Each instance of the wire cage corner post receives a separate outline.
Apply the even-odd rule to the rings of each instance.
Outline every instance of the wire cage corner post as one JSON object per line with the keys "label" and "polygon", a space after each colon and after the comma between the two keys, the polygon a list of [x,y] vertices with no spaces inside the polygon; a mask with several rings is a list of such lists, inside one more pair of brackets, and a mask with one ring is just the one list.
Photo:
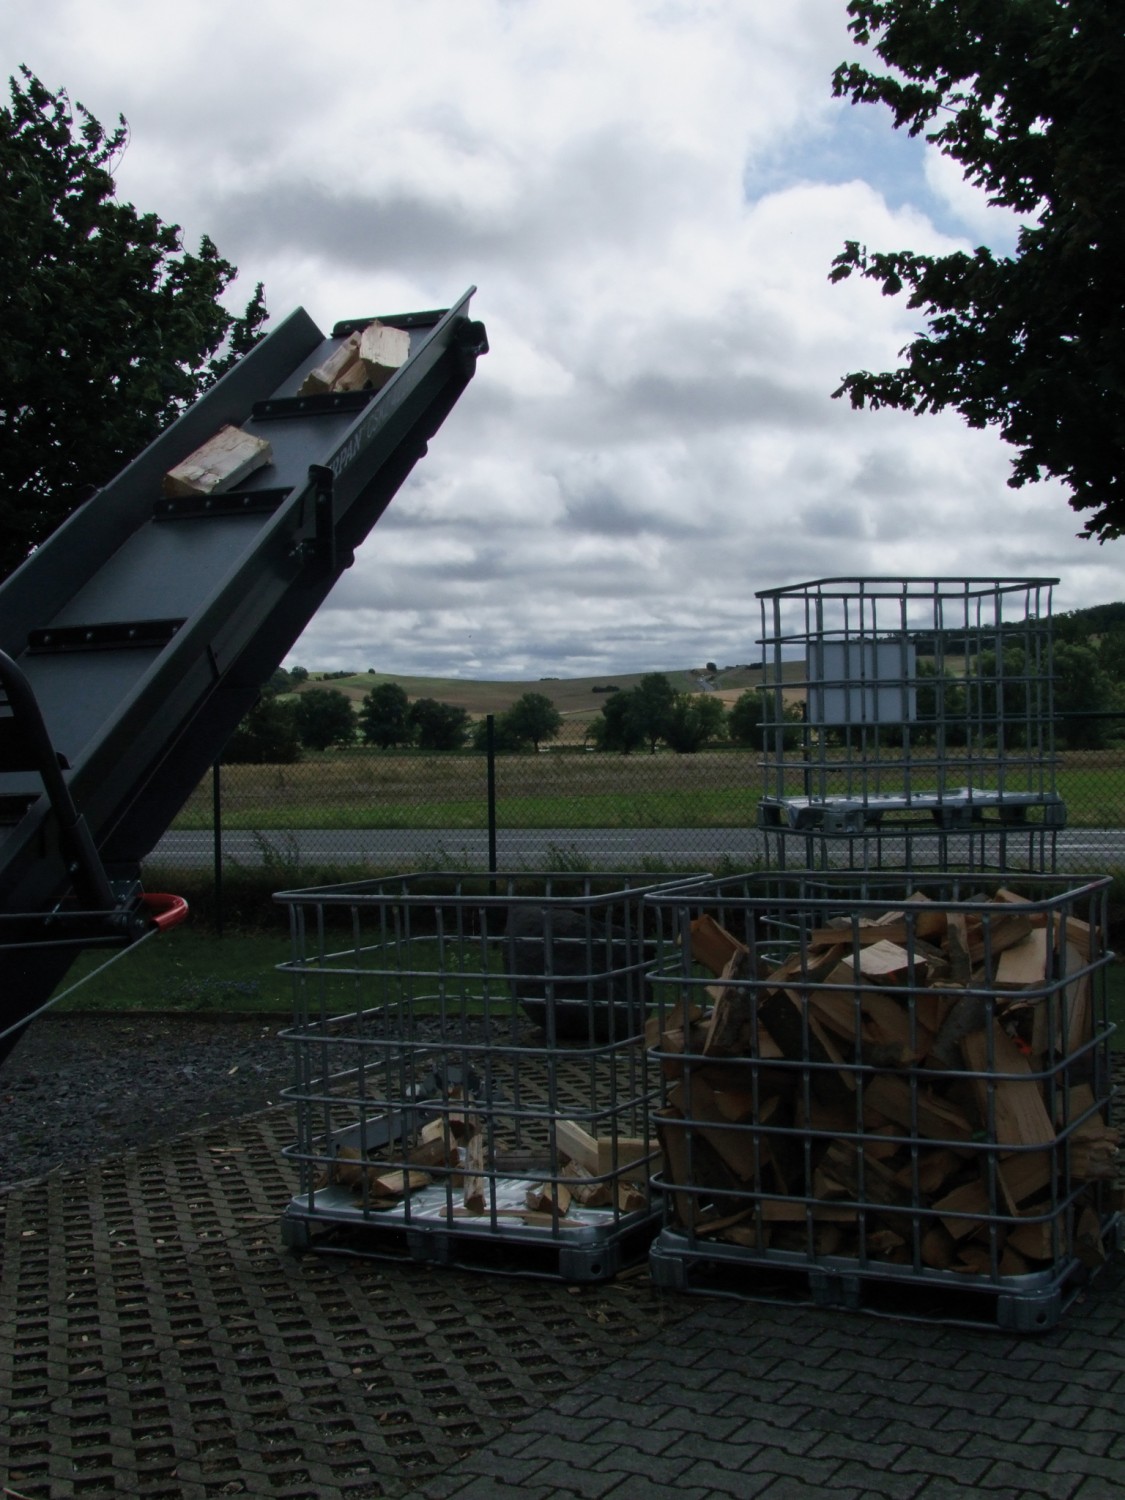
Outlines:
{"label": "wire cage corner post", "polygon": [[293,935],[294,1020],[286,1035],[293,1048],[297,1139],[287,1154],[299,1165],[300,1187],[282,1217],[282,1238],[291,1245],[589,1282],[605,1280],[645,1255],[663,1216],[651,1183],[657,1151],[651,1116],[659,1095],[643,1033],[651,999],[645,975],[652,956],[643,901],[653,876],[518,873],[409,875],[345,886],[282,893]]}
{"label": "wire cage corner post", "polygon": [[759,592],[764,701],[762,787],[758,816],[769,866],[779,868],[992,868],[1049,871],[1055,869],[1057,833],[1066,823],[1066,807],[1057,791],[1054,735],[1051,603],[1054,578],[826,578]]}
{"label": "wire cage corner post", "polygon": [[981,875],[773,872],[650,896],[662,961],[654,970],[653,1057],[666,1084],[657,1124],[668,1218],[649,1255],[653,1278],[669,1289],[789,1299],[1030,1333],[1046,1331],[1113,1256],[1120,1240],[1106,970],[1113,957],[1106,944],[1108,878],[1009,875],[983,893]]}

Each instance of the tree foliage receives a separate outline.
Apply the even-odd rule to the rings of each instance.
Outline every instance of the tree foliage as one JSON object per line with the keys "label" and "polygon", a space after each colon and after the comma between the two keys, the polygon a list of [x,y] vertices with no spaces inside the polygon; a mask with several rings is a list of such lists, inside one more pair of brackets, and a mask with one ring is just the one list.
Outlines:
{"label": "tree foliage", "polygon": [[448,751],[462,749],[470,727],[470,717],[464,709],[429,698],[415,700],[410,709],[410,720],[415,732],[416,742],[420,749],[431,751]]}
{"label": "tree foliage", "polygon": [[301,759],[302,749],[295,705],[278,699],[272,692],[266,692],[237,728],[224,747],[222,760],[231,764],[291,764]]}
{"label": "tree foliage", "polygon": [[548,695],[532,691],[522,694],[501,717],[505,731],[517,741],[525,745],[531,743],[537,752],[541,744],[556,739],[562,727],[562,716]]}
{"label": "tree foliage", "polygon": [[676,699],[676,692],[667,676],[662,673],[649,673],[642,677],[637,687],[631,690],[635,705],[635,715],[651,751],[655,752],[657,745],[665,736]]}
{"label": "tree foliage", "polygon": [[603,703],[601,713],[590,726],[588,733],[596,750],[617,750],[623,755],[628,755],[634,750],[639,750],[645,741],[644,731],[637,721],[632,691],[612,693]]}
{"label": "tree foliage", "polygon": [[601,717],[590,727],[596,749],[620,751],[627,754],[647,744],[653,753],[661,742],[678,753],[693,753],[726,734],[726,715],[720,699],[708,694],[678,693],[664,673],[645,674],[635,688],[614,693],[602,706]]}
{"label": "tree foliage", "polygon": [[761,750],[762,746],[762,724],[766,717],[770,700],[761,689],[749,689],[744,691],[732,706],[727,717],[727,727],[730,738],[737,745]]}
{"label": "tree foliage", "polygon": [[1074,510],[1089,512],[1083,534],[1105,541],[1125,532],[1125,303],[1120,294],[1120,268],[1125,259],[1125,171],[1122,166],[1120,91],[1125,69],[1125,35],[1119,0],[849,0],[849,30],[891,70],[881,74],[852,61],[836,69],[833,92],[856,103],[882,102],[892,110],[894,126],[933,143],[997,204],[1024,217],[1015,255],[996,255],[987,247],[937,256],[871,250],[852,240],[834,262],[833,282],[858,273],[925,314],[928,329],[901,352],[906,362],[894,371],[848,373],[835,395],[848,395],[854,407],[894,407],[918,413],[954,408],[976,429],[994,425],[1017,450],[1009,482],[1014,488],[1050,475],[1065,481]]}
{"label": "tree foliage", "polygon": [[[491,715],[493,723],[493,749],[496,754],[516,754],[527,749],[528,743],[526,739],[521,738],[509,724],[505,714]],[[484,754],[488,752],[489,744],[488,715],[477,720],[472,727],[470,743],[474,751]]]}
{"label": "tree foliage", "polygon": [[302,743],[308,748],[324,750],[336,745],[350,745],[354,743],[356,732],[356,718],[349,699],[339,689],[311,688],[299,696],[296,703],[296,716]]}
{"label": "tree foliage", "polygon": [[236,273],[206,236],[194,255],[183,248],[180,229],[115,198],[113,170],[129,139],[124,118],[111,133],[63,91],[52,93],[26,68],[10,84],[11,104],[0,108],[0,400],[0,578],[13,568],[67,516],[90,485],[103,485],[259,337],[265,314],[261,285],[239,318],[227,311],[219,300]]}
{"label": "tree foliage", "polygon": [[364,697],[359,714],[359,725],[365,742],[386,749],[411,743],[414,737],[414,727],[410,720],[410,706],[407,692],[396,682],[385,682],[371,689]]}
{"label": "tree foliage", "polygon": [[685,754],[696,753],[710,743],[723,738],[726,733],[726,713],[720,699],[710,694],[697,694],[677,693],[665,718],[663,736],[668,747],[676,753]]}

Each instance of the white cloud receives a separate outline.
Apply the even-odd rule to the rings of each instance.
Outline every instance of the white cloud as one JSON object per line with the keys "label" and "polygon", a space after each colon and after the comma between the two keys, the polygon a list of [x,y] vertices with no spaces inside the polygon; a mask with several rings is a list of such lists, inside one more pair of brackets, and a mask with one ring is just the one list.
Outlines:
{"label": "white cloud", "polygon": [[275,314],[302,303],[324,328],[339,318],[446,305],[473,282],[492,347],[474,381],[294,654],[310,665],[476,675],[572,675],[754,657],[759,589],[837,573],[1062,573],[1061,608],[1116,596],[1112,552],[1075,541],[1080,525],[1056,486],[1008,490],[1008,455],[993,433],[970,432],[956,419],[853,412],[830,395],[847,369],[890,367],[917,329],[917,314],[858,279],[830,286],[827,271],[846,238],[885,248],[943,251],[1011,230],[939,157],[885,148],[831,97],[831,69],[850,51],[844,0],[487,0],[337,0],[329,8],[278,0],[237,8],[200,0],[171,14],[133,0],[44,0],[5,18],[0,59],[10,72],[22,61],[110,122],[122,110],[133,128],[119,191],[183,227],[190,242],[206,231],[243,270],[238,293],[262,278]]}

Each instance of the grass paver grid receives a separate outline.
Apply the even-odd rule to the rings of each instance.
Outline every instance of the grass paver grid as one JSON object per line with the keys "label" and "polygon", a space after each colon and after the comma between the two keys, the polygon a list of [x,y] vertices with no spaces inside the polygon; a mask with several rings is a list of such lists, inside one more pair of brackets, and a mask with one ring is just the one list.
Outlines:
{"label": "grass paver grid", "polygon": [[203,1500],[224,1490],[252,1495],[461,1500],[499,1493],[645,1500],[825,1494],[930,1500],[953,1492],[1088,1500],[1120,1492],[1125,1449],[1125,1295],[1120,1276],[1090,1293],[1043,1339],[907,1324],[814,1308],[661,1296],[642,1277],[588,1290],[282,1252],[276,1224],[286,1183],[279,1152],[292,1133],[288,1110],[278,1110],[16,1190],[0,1201],[5,1269],[0,1284],[0,1476],[28,1500],[103,1493],[115,1473],[118,1493]]}

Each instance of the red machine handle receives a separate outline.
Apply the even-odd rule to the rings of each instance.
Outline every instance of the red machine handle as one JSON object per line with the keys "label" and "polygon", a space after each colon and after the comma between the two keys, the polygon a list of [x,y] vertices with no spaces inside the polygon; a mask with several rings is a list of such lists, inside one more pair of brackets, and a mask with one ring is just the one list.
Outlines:
{"label": "red machine handle", "polygon": [[183,898],[175,895],[163,893],[144,893],[141,898],[141,904],[147,909],[150,919],[155,927],[160,930],[167,930],[178,925],[185,920],[189,912],[188,902]]}

